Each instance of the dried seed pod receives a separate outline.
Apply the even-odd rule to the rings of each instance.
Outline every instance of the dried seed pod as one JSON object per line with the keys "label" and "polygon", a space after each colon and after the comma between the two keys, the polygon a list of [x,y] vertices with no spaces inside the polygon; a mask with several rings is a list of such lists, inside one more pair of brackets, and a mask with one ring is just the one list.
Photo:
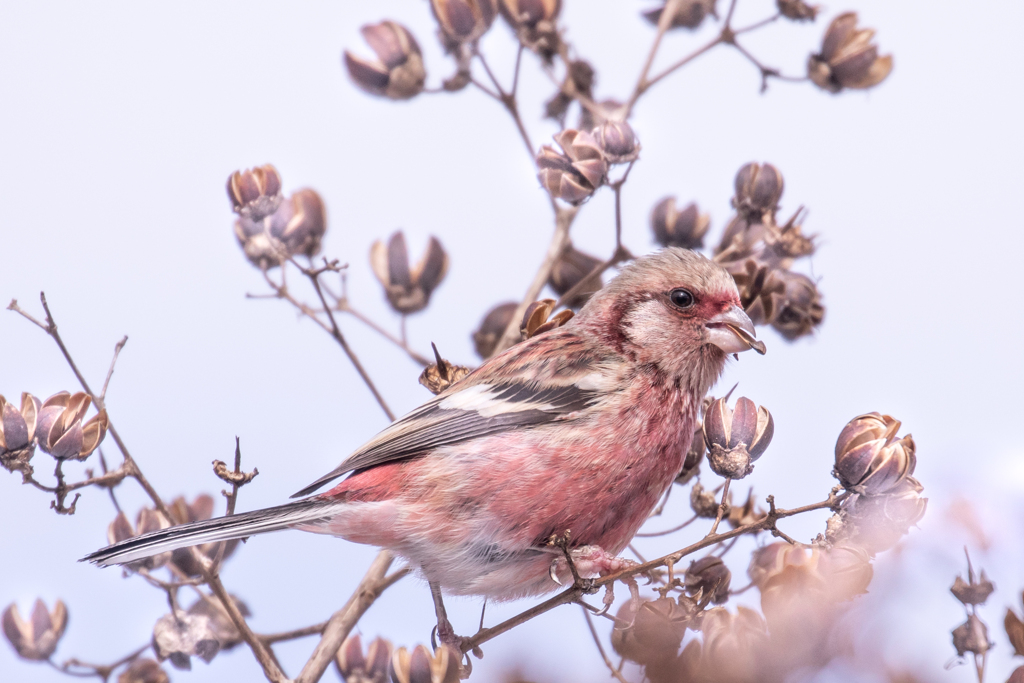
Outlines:
{"label": "dried seed pod", "polygon": [[499,0],[499,11],[516,33],[521,43],[541,56],[545,63],[550,64],[554,56],[560,52],[561,42],[556,22],[561,6],[561,0]]}
{"label": "dried seed pod", "polygon": [[41,599],[36,599],[30,619],[27,621],[22,618],[16,604],[10,604],[0,617],[3,633],[20,658],[35,661],[46,661],[51,657],[64,633],[67,625],[68,615],[66,605],[57,599],[52,610],[48,609]]}
{"label": "dried seed pod", "polygon": [[747,572],[752,583],[760,589],[764,586],[768,579],[780,570],[785,560],[782,556],[791,546],[788,542],[778,541],[766,545],[753,551],[751,555],[751,560]]}
{"label": "dried seed pod", "polygon": [[681,210],[677,209],[675,197],[669,196],[659,201],[654,207],[650,216],[650,224],[656,240],[662,246],[673,246],[688,249],[699,249],[703,247],[703,240],[710,226],[710,215],[700,213],[695,203],[691,203]]}
{"label": "dried seed pod", "polygon": [[101,410],[87,421],[83,421],[92,399],[85,393],[60,392],[48,398],[39,406],[36,419],[35,437],[41,449],[57,459],[85,460],[99,445],[105,436],[108,425],[106,410]]}
{"label": "dried seed pod", "polygon": [[691,563],[684,576],[683,583],[686,592],[693,597],[701,596],[700,600],[708,597],[713,604],[722,604],[728,600],[731,581],[731,572],[719,557],[707,556]]}
{"label": "dried seed pod", "polygon": [[714,400],[704,417],[703,426],[704,437],[709,449],[708,462],[712,470],[721,476],[733,479],[743,478],[753,471],[753,463],[765,452],[773,436],[774,424],[770,412],[763,407],[756,406],[750,399],[742,397],[737,400],[734,410],[729,408],[725,398]]}
{"label": "dried seed pod", "polygon": [[958,656],[963,657],[968,651],[978,656],[983,655],[995,645],[989,640],[987,626],[976,614],[970,614],[965,622],[952,631],[952,641]]}
{"label": "dried seed pod", "polygon": [[170,679],[168,675],[156,661],[148,658],[137,658],[118,676],[117,683],[170,683]]}
{"label": "dried seed pod", "polygon": [[[717,0],[683,0],[678,4],[668,28],[684,28],[695,29],[702,23],[708,15],[717,18],[716,6]],[[652,24],[658,25],[667,2],[661,6],[643,12],[643,16]]]}
{"label": "dried seed pod", "polygon": [[393,649],[393,645],[388,641],[379,637],[373,640],[369,645],[364,656],[359,635],[355,634],[347,638],[339,649],[335,659],[335,663],[343,681],[347,683],[383,683],[389,679]]}
{"label": "dried seed pod", "polygon": [[581,287],[571,299],[565,302],[569,308],[579,308],[596,292],[602,288],[602,282],[600,276],[587,277],[604,262],[579,250],[569,243],[550,271],[548,283],[555,292],[562,296],[578,285]]}
{"label": "dried seed pod", "polygon": [[838,439],[835,450],[835,467],[833,473],[844,487],[855,492],[876,495],[890,491],[912,474],[916,465],[916,447],[910,434],[898,439],[896,435],[902,423],[889,416],[874,412],[856,417],[845,426]]}
{"label": "dried seed pod", "polygon": [[492,355],[505,330],[508,326],[518,306],[517,302],[507,302],[498,305],[489,310],[472,336],[476,352],[481,358],[486,359]]}
{"label": "dried seed pod", "polygon": [[609,163],[614,164],[628,163],[634,161],[639,157],[640,145],[632,128],[626,121],[607,120],[592,130],[592,135],[600,147]]}
{"label": "dried seed pod", "polygon": [[1024,656],[1024,622],[1012,610],[1008,608],[1004,620],[1004,627],[1008,638],[1014,650],[1015,656]]}
{"label": "dried seed pod", "polygon": [[644,665],[650,665],[676,656],[687,626],[691,624],[697,611],[696,606],[689,600],[678,602],[666,596],[653,600],[642,600],[634,613],[633,601],[624,603],[617,614],[616,624],[611,635],[612,648],[622,657]]}
{"label": "dried seed pod", "polygon": [[[134,529],[123,512],[119,512],[116,518],[109,524],[107,536],[110,545],[147,533],[170,527],[170,522],[158,511],[144,507],[139,510]],[[165,552],[124,565],[133,570],[144,569],[151,570],[164,566],[172,557],[172,552]]]}
{"label": "dried seed pod", "polygon": [[179,613],[164,615],[155,623],[152,640],[153,649],[159,661],[169,660],[174,667],[181,670],[191,670],[191,656],[197,656],[208,663],[213,660],[220,648],[219,641],[208,616]]}
{"label": "dried seed pod", "polygon": [[[690,497],[690,503],[691,509],[697,517],[713,519],[717,517],[718,509],[720,504],[713,490],[705,490],[702,484],[698,481],[692,486]],[[727,510],[730,508],[727,503]]]}
{"label": "dried seed pod", "polygon": [[268,164],[243,171],[235,171],[229,177],[227,183],[227,192],[235,213],[254,222],[258,222],[276,211],[282,200],[280,175],[273,165]]}
{"label": "dried seed pod", "polygon": [[471,368],[455,365],[441,357],[435,345],[431,344],[435,357],[435,363],[428,365],[419,376],[419,383],[436,395],[444,391],[465,377],[472,372]]}
{"label": "dried seed pod", "polygon": [[20,410],[0,395],[0,465],[11,472],[18,471],[30,476],[34,470],[29,463],[34,453],[36,422],[41,405],[39,400],[30,394],[23,392]]}
{"label": "dried seed pod", "polygon": [[808,76],[819,87],[835,94],[846,88],[863,89],[873,87],[885,79],[892,70],[893,60],[891,55],[878,56],[878,46],[871,43],[874,33],[874,29],[857,29],[857,13],[848,12],[840,15],[833,20],[825,33],[820,52],[808,58]]}
{"label": "dried seed pod", "polygon": [[987,578],[983,569],[980,573],[980,577],[976,577],[969,565],[968,582],[958,575],[955,579],[954,583],[950,590],[956,599],[965,605],[979,605],[984,604],[995,588],[994,584]]}
{"label": "dried seed pod", "polygon": [[[190,615],[196,615],[206,617],[209,621],[210,629],[216,637],[221,650],[228,651],[242,642],[242,638],[226,609],[216,597],[205,599],[199,598],[186,612]],[[234,595],[230,597],[235,606],[243,616],[251,616],[251,612],[245,603]]]}
{"label": "dried seed pod", "polygon": [[561,154],[550,146],[544,145],[535,160],[539,170],[538,179],[552,196],[573,205],[578,205],[590,197],[596,189],[605,183],[607,178],[608,164],[601,147],[590,133],[567,129],[554,136],[556,142],[562,150]]}
{"label": "dried seed pod", "polygon": [[771,321],[772,326],[787,339],[793,340],[811,333],[823,322],[825,309],[820,300],[820,294],[815,282],[803,274],[782,270],[776,270],[771,273],[765,288],[776,300]]}
{"label": "dried seed pod", "polygon": [[714,680],[733,681],[748,681],[757,680],[758,665],[766,661],[765,650],[768,644],[765,621],[755,610],[740,606],[734,615],[722,607],[712,608],[704,614],[701,627],[704,636],[703,653],[703,667],[705,672],[714,674]]}
{"label": "dried seed pod", "polygon": [[731,507],[726,518],[729,524],[734,528],[755,523],[765,518],[767,514],[765,511],[757,507],[752,488],[748,493],[747,499],[742,506],[735,506]]}
{"label": "dried seed pod", "polygon": [[[1007,683],[1024,683],[1024,665],[1015,669],[1010,675],[1006,682]],[[1022,654],[1021,652],[1017,652],[1017,654]]]}
{"label": "dried seed pod", "polygon": [[[214,508],[214,501],[212,497],[206,494],[199,494],[190,504],[181,496],[174,499],[170,504],[169,508],[172,515],[174,524],[185,524],[209,519],[213,516]],[[171,563],[188,576],[195,577],[202,575],[202,568],[191,552],[192,548],[180,548],[171,552]],[[220,555],[221,560],[225,560],[231,556],[239,545],[239,541],[234,541],[208,543],[192,547],[210,560]]]}
{"label": "dried seed pod", "polygon": [[880,495],[862,495],[853,497],[844,502],[841,512],[830,520],[826,535],[827,540],[832,543],[845,543],[862,547],[872,554],[883,552],[895,546],[899,541],[923,516],[927,508],[928,499],[921,496],[923,488],[917,480],[908,475],[900,484]]}
{"label": "dried seed pod", "polygon": [[496,0],[431,0],[431,6],[434,14],[444,34],[451,42],[462,43],[474,41],[484,34],[490,27],[497,13]]}
{"label": "dried seed pod", "polygon": [[404,647],[399,648],[393,654],[391,675],[394,683],[459,683],[460,655],[446,646],[442,646],[433,654],[423,645],[417,645],[411,653]]}
{"label": "dried seed pod", "polygon": [[807,4],[804,0],[776,0],[777,7],[781,15],[789,19],[796,21],[813,21],[820,10],[820,6]]}
{"label": "dried seed pod", "polygon": [[523,340],[528,339],[543,333],[560,327],[574,317],[573,311],[567,309],[560,312],[553,317],[549,317],[556,303],[553,299],[545,299],[530,304],[525,311],[520,330]]}
{"label": "dried seed pod", "polygon": [[315,190],[305,188],[294,192],[278,209],[270,218],[270,234],[282,242],[290,255],[303,255],[311,258],[320,251],[322,239],[326,231],[326,214],[324,202]]}
{"label": "dried seed pod", "polygon": [[873,575],[873,569],[871,565],[871,557],[865,549],[852,545],[837,545],[821,551],[818,560],[818,570],[824,579],[828,597],[837,602],[845,601],[866,593]]}
{"label": "dried seed pod", "polygon": [[732,200],[733,207],[742,215],[752,219],[773,217],[784,189],[784,181],[781,172],[775,167],[768,163],[759,164],[751,161],[739,170],[734,180],[735,194]]}
{"label": "dried seed pod", "polygon": [[391,237],[386,245],[380,241],[375,242],[371,248],[370,261],[375,275],[384,287],[386,296],[393,309],[402,314],[410,314],[423,310],[428,305],[431,295],[446,275],[449,263],[447,255],[441,244],[435,237],[431,235],[425,255],[414,267],[410,268],[404,234],[398,230]]}
{"label": "dried seed pod", "polygon": [[368,60],[357,57],[346,50],[343,57],[346,68],[355,84],[368,93],[396,100],[407,100],[423,91],[426,75],[420,47],[414,36],[405,26],[393,21],[384,21],[378,24],[365,25],[360,29],[363,36],[377,56],[377,60]]}
{"label": "dried seed pod", "polygon": [[695,429],[691,443],[684,461],[683,467],[680,473],[676,478],[674,483],[682,485],[686,484],[698,474],[700,469],[700,464],[703,459],[707,449],[704,440],[702,426],[698,424]]}

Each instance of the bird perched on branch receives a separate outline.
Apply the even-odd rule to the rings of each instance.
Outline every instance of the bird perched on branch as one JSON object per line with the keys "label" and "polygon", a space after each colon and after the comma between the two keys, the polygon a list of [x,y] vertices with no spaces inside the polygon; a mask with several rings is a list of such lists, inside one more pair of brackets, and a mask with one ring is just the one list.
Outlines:
{"label": "bird perched on branch", "polygon": [[[742,308],[733,278],[721,267],[695,252],[671,248],[630,263],[564,326],[533,337],[489,359],[474,372],[385,429],[334,469],[293,496],[302,498],[286,505],[173,527],[122,541],[83,558],[101,565],[122,564],[181,547],[240,538],[287,528],[336,535],[351,541],[391,549],[417,567],[430,584],[438,611],[441,640],[454,637],[440,604],[441,591],[505,600],[548,592],[557,586],[550,579],[572,580],[564,552],[548,543],[552,537],[567,537],[574,566],[585,577],[624,569],[628,561],[617,558],[683,467],[702,400],[722,371],[728,355],[752,348],[765,352]],[[310,494],[341,477],[342,481],[324,493]]]}

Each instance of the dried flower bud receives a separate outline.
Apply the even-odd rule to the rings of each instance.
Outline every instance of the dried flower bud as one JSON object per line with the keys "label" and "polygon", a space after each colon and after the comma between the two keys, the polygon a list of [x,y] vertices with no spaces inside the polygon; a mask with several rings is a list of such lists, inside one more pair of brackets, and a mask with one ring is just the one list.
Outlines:
{"label": "dried flower bud", "polygon": [[830,519],[826,535],[827,540],[832,543],[846,543],[862,547],[872,554],[883,552],[895,546],[899,541],[923,516],[926,510],[928,499],[921,496],[923,488],[917,480],[909,476],[899,484],[882,495],[859,495],[845,501],[839,514]]}
{"label": "dried flower bud", "polygon": [[781,15],[789,19],[796,21],[813,21],[820,10],[820,6],[807,4],[802,0],[776,0],[777,7]]}
{"label": "dried flower bud", "polygon": [[548,283],[555,292],[563,296],[579,284],[580,288],[572,298],[565,302],[569,308],[579,308],[596,292],[603,286],[600,276],[587,277],[604,262],[599,259],[578,250],[570,243],[564,250],[552,268],[549,277]]}
{"label": "dried flower bud", "polygon": [[721,559],[715,556],[707,556],[691,563],[684,576],[683,584],[687,593],[696,599],[710,598],[711,603],[722,604],[728,600],[731,580],[731,572]]}
{"label": "dried flower bud", "polygon": [[1015,656],[1024,656],[1024,623],[1011,609],[1007,609],[1006,615],[1004,619],[1004,627],[1009,640],[1014,650]]}
{"label": "dried flower bud", "polygon": [[989,641],[987,627],[981,619],[974,614],[970,614],[965,622],[952,631],[952,640],[958,656],[962,657],[968,652],[978,655],[984,655],[995,644]]}
{"label": "dried flower bud", "polygon": [[912,474],[916,465],[915,445],[910,434],[897,440],[896,434],[902,424],[890,416],[874,412],[856,417],[848,423],[841,433],[836,443],[834,474],[845,488],[860,493],[875,495],[890,491]]}
{"label": "dried flower bud", "polygon": [[754,499],[753,488],[748,493],[747,499],[742,506],[732,506],[729,510],[726,518],[729,524],[734,528],[755,523],[765,518],[767,514],[764,510],[758,508]]}
{"label": "dried flower bud", "polygon": [[709,518],[713,519],[717,517],[718,509],[720,504],[713,490],[705,490],[702,484],[698,481],[692,486],[690,497],[690,506],[695,515],[702,518]]}
{"label": "dried flower bud", "polygon": [[823,321],[825,309],[820,300],[820,294],[813,280],[802,274],[783,270],[772,271],[766,287],[778,300],[773,312],[772,326],[787,339],[792,340],[811,333]]}
{"label": "dried flower bud", "polygon": [[[717,0],[682,0],[678,5],[669,25],[669,28],[678,28],[683,27],[693,29],[698,27],[708,15],[717,18],[716,7]],[[643,12],[643,16],[652,24],[656,25],[660,23],[661,17],[666,5]]]}
{"label": "dried flower bud", "polygon": [[552,299],[546,299],[530,304],[525,311],[520,330],[523,340],[528,339],[543,333],[560,327],[574,317],[573,311],[567,309],[560,312],[553,317],[549,317],[555,306],[556,302]]}
{"label": "dried flower bud", "polygon": [[208,617],[201,615],[179,614],[166,614],[155,623],[152,640],[153,649],[159,661],[169,660],[174,667],[181,670],[191,670],[191,656],[197,656],[208,663],[213,660],[220,648],[219,641]]}
{"label": "dried flower bud", "polygon": [[706,450],[703,434],[702,425],[696,427],[680,473],[675,480],[676,484],[684,485],[690,481],[693,477],[699,473],[700,468],[700,464],[704,457]]}
{"label": "dried flower bud", "polygon": [[703,247],[703,239],[710,226],[710,218],[708,214],[701,214],[695,203],[691,203],[680,211],[677,207],[675,197],[669,196],[657,202],[650,215],[650,224],[656,240],[662,246],[673,246],[688,249],[699,249]]}
{"label": "dried flower bud", "polygon": [[732,200],[733,207],[744,216],[753,218],[773,216],[784,189],[784,181],[781,172],[769,163],[760,164],[752,162],[743,166],[738,172],[734,180],[735,194]]}
{"label": "dried flower bud", "polygon": [[492,355],[505,330],[508,326],[518,306],[517,302],[507,302],[496,306],[489,310],[472,336],[476,352],[481,358],[486,359]]}
{"label": "dried flower bud", "polygon": [[825,581],[827,595],[834,601],[839,602],[845,601],[866,593],[873,575],[870,556],[866,550],[856,546],[838,545],[821,552],[818,561],[818,570]]}
{"label": "dried flower bud", "polygon": [[[199,599],[188,609],[187,614],[202,616],[208,619],[210,628],[217,639],[221,650],[228,651],[242,642],[242,638],[230,616],[220,600],[214,597]],[[234,595],[230,597],[235,606],[243,616],[251,616],[251,612],[245,603]]]}
{"label": "dried flower bud", "polygon": [[878,47],[870,42],[875,34],[873,29],[856,29],[858,18],[856,13],[849,12],[840,15],[833,20],[825,33],[820,53],[809,56],[808,65],[808,76],[819,87],[833,93],[839,93],[843,88],[864,89],[875,86],[885,79],[892,70],[893,60],[891,55],[878,57]]}
{"label": "dried flower bud", "polygon": [[703,426],[704,437],[709,449],[708,461],[711,468],[717,475],[733,479],[743,478],[753,471],[753,463],[765,452],[773,436],[774,422],[767,408],[757,406],[749,399],[742,397],[737,400],[735,409],[730,409],[725,398],[714,400],[704,417]]}
{"label": "dried flower bud", "polygon": [[791,546],[786,541],[778,541],[764,546],[753,551],[751,555],[751,560],[747,572],[752,583],[760,589],[764,586],[768,579],[780,570],[785,560],[782,556]]}
{"label": "dried flower bud", "polygon": [[983,604],[995,589],[994,584],[987,578],[983,569],[980,573],[980,577],[975,577],[972,569],[969,569],[967,582],[961,576],[957,576],[950,590],[956,599],[965,605],[978,605]]}
{"label": "dried flower bud", "polygon": [[563,151],[559,153],[550,146],[544,145],[535,160],[539,169],[538,178],[542,184],[552,196],[577,206],[590,197],[597,188],[604,184],[607,178],[608,164],[601,147],[590,133],[570,129],[566,129],[553,137]]}
{"label": "dried flower bud", "polygon": [[324,202],[315,190],[305,188],[294,192],[278,209],[270,218],[270,234],[282,242],[290,255],[304,255],[310,258],[320,252],[321,242],[326,230],[326,214]]}
{"label": "dried flower bud", "polygon": [[615,164],[628,163],[634,161],[639,157],[640,145],[630,125],[624,121],[608,120],[593,129],[592,134],[600,147],[609,163]]}
{"label": "dried flower bud", "polygon": [[46,661],[51,657],[67,626],[68,614],[65,604],[61,600],[56,601],[52,611],[48,609],[41,599],[36,599],[29,622],[23,620],[16,604],[13,603],[6,608],[0,618],[4,635],[19,656],[24,659],[35,661]]}
{"label": "dried flower bud", "polygon": [[108,425],[106,410],[101,410],[87,421],[82,422],[91,402],[91,398],[85,393],[60,392],[46,399],[38,409],[36,420],[35,436],[40,448],[57,459],[85,460],[98,446],[105,436]]}
{"label": "dried flower bud", "polygon": [[[202,575],[202,568],[191,552],[193,548],[211,560],[220,555],[221,561],[229,558],[238,547],[240,541],[234,541],[208,543],[190,548],[180,548],[172,552],[171,563],[188,576],[194,577]],[[174,524],[185,524],[209,519],[213,516],[214,508],[214,501],[212,497],[206,494],[200,494],[190,504],[181,496],[174,499],[169,506]]]}
{"label": "dried flower bud", "polygon": [[372,640],[364,656],[360,638],[358,634],[348,637],[344,642],[336,655],[335,662],[342,679],[347,683],[383,683],[389,678],[393,649],[392,643],[380,637]]}
{"label": "dried flower bud", "polygon": [[701,629],[704,635],[703,656],[705,670],[715,674],[714,680],[733,681],[757,681],[758,664],[765,662],[765,649],[767,645],[767,635],[765,621],[755,610],[740,606],[734,615],[722,607],[714,608],[704,613]]}
{"label": "dried flower bud", "polygon": [[[117,516],[108,527],[107,539],[111,545],[143,534],[167,528],[171,525],[160,512],[149,508],[141,508],[138,513],[134,529],[123,512],[119,512]],[[143,569],[151,570],[164,566],[172,557],[171,552],[166,552],[124,565],[134,570]]]}
{"label": "dried flower bud", "polygon": [[461,43],[474,41],[485,33],[490,27],[497,13],[496,0],[431,0],[431,6],[436,19],[445,35],[452,41]]}
{"label": "dried flower bud", "polygon": [[244,218],[257,222],[274,213],[282,201],[280,175],[274,166],[268,164],[243,171],[236,171],[229,176],[227,183],[227,191],[234,212]]}
{"label": "dried flower bud", "polygon": [[170,679],[168,675],[156,661],[146,658],[135,659],[118,677],[117,683],[170,683]]}
{"label": "dried flower bud", "polygon": [[419,377],[419,383],[436,395],[444,391],[454,384],[458,382],[472,372],[471,368],[455,365],[441,357],[435,345],[431,344],[435,357],[435,363],[429,365],[424,369]]}
{"label": "dried flower bud", "polygon": [[446,646],[441,647],[433,654],[423,645],[417,645],[411,653],[404,647],[399,648],[393,654],[391,675],[394,683],[458,683],[461,656]]}
{"label": "dried flower bud", "polygon": [[0,465],[11,472],[18,471],[30,476],[34,470],[29,463],[34,453],[34,446],[37,416],[41,406],[39,400],[30,394],[23,392],[20,411],[0,394]]}
{"label": "dried flower bud", "polygon": [[426,76],[420,47],[412,33],[401,24],[391,21],[384,21],[378,24],[365,25],[361,29],[362,35],[377,55],[378,60],[367,60],[354,56],[346,50],[343,57],[345,65],[353,81],[366,92],[396,100],[408,99],[422,92]]}
{"label": "dried flower bud", "polygon": [[380,241],[375,242],[371,249],[370,260],[373,271],[384,287],[387,298],[393,309],[402,314],[409,314],[423,310],[428,305],[431,294],[445,277],[448,267],[448,257],[441,244],[435,237],[431,236],[424,257],[410,270],[408,255],[404,236],[401,231],[396,231],[391,237],[386,245]]}
{"label": "dried flower bud", "polygon": [[675,658],[687,627],[692,621],[698,609],[691,601],[684,599],[681,603],[666,596],[653,600],[642,600],[634,613],[634,603],[630,601],[623,604],[617,615],[616,624],[611,635],[612,648],[622,657],[641,664],[648,665],[671,658]]}
{"label": "dried flower bud", "polygon": [[535,28],[542,22],[553,22],[557,17],[561,8],[561,0],[500,0],[499,9],[506,20],[514,28]]}

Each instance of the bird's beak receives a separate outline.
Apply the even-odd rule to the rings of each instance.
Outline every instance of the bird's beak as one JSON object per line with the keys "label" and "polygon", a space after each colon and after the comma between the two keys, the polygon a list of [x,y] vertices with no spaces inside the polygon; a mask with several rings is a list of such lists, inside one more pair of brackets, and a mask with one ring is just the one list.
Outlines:
{"label": "bird's beak", "polygon": [[739,306],[733,305],[728,309],[708,320],[705,324],[708,335],[708,342],[716,346],[726,353],[736,353],[752,349],[763,355],[767,351],[764,343],[756,339],[754,327],[749,317]]}

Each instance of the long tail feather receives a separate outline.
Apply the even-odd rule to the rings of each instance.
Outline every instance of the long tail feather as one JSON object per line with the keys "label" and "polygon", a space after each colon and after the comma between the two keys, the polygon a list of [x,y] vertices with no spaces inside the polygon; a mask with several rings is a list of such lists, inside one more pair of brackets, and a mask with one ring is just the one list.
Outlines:
{"label": "long tail feather", "polygon": [[214,542],[232,540],[288,528],[300,524],[308,524],[329,519],[336,505],[321,499],[313,498],[279,506],[171,527],[124,540],[90,554],[80,560],[92,562],[100,566],[124,564],[180,548]]}

